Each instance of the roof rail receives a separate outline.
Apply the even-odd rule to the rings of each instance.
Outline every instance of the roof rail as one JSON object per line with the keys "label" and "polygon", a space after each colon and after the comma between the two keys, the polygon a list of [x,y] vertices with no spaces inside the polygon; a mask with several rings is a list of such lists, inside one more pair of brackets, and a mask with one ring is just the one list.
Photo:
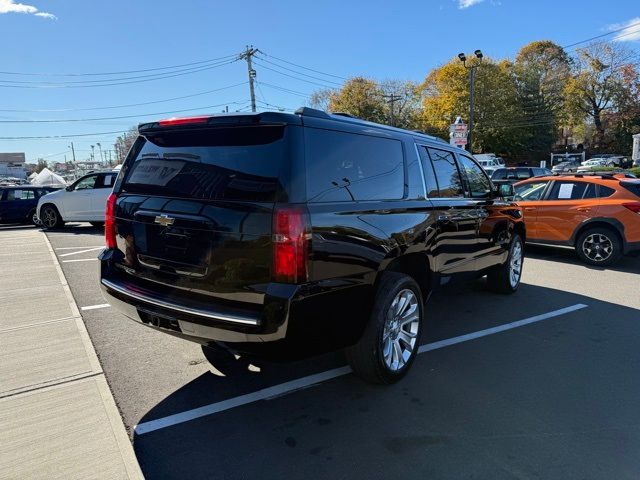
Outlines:
{"label": "roof rail", "polygon": [[355,115],[350,114],[346,112],[331,112],[332,115],[335,115],[345,117],[358,119],[360,117],[356,117]]}
{"label": "roof rail", "polygon": [[293,112],[297,115],[314,117],[321,118],[330,118],[328,113],[321,110],[308,107],[301,107]]}

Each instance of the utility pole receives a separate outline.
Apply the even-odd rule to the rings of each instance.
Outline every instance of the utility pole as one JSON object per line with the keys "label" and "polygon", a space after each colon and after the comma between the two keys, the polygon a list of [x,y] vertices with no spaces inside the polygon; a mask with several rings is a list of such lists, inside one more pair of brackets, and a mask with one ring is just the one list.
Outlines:
{"label": "utility pole", "polygon": [[70,145],[72,152],[73,158],[73,162],[75,165],[76,161],[74,146],[73,142],[71,142]]}
{"label": "utility pole", "polygon": [[243,59],[247,61],[250,91],[251,103],[252,112],[256,112],[256,107],[255,90],[254,83],[256,75],[256,71],[252,68],[252,58],[256,53],[260,52],[259,49],[255,48],[252,46],[247,46],[245,51],[241,55],[240,53],[239,59]]}
{"label": "utility pole", "polygon": [[465,67],[470,72],[469,79],[470,82],[469,87],[469,95],[470,100],[469,105],[469,124],[467,140],[468,150],[472,154],[473,127],[474,125],[474,110],[475,82],[476,70],[482,62],[483,54],[480,50],[475,50],[474,54],[478,60],[478,61],[468,66],[466,62],[467,59],[465,54],[463,53],[458,54],[458,57]]}
{"label": "utility pole", "polygon": [[383,98],[389,103],[390,107],[390,114],[391,126],[395,126],[394,110],[394,106],[395,102],[401,100],[403,96],[395,94],[390,94],[388,95],[383,95]]}

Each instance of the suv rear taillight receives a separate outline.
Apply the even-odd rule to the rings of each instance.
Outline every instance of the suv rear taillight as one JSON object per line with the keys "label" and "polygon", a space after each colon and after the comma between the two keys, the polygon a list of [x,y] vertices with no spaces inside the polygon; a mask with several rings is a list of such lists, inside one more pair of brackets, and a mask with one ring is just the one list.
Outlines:
{"label": "suv rear taillight", "polygon": [[640,214],[640,202],[629,202],[627,203],[623,203],[622,205],[626,208],[637,214]]}
{"label": "suv rear taillight", "polygon": [[105,222],[105,240],[106,248],[110,249],[117,248],[116,237],[115,211],[117,196],[113,193],[111,193],[108,198],[106,203]]}
{"label": "suv rear taillight", "polygon": [[308,265],[309,245],[311,234],[308,214],[305,209],[298,207],[281,207],[274,210],[273,223],[273,281],[287,283],[305,283],[308,279]]}

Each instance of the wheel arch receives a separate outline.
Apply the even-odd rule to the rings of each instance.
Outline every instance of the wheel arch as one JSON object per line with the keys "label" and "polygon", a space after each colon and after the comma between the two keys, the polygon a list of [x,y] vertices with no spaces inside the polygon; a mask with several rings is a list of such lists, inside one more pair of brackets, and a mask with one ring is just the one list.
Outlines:
{"label": "wheel arch", "polygon": [[423,299],[427,299],[432,287],[432,270],[427,253],[410,253],[398,256],[392,259],[382,268],[378,272],[376,277],[375,286],[378,284],[384,272],[391,272],[402,273],[407,275],[414,279],[420,288],[422,293]]}
{"label": "wheel arch", "polygon": [[624,248],[626,245],[626,241],[624,231],[624,225],[616,219],[605,217],[595,217],[584,222],[575,229],[570,240],[571,245],[575,246],[577,240],[582,233],[588,229],[597,227],[606,228],[615,232],[618,236]]}

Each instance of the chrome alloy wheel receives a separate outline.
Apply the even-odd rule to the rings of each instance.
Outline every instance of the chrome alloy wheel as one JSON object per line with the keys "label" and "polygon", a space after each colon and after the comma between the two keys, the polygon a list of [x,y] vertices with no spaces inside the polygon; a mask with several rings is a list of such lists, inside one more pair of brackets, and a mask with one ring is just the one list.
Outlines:
{"label": "chrome alloy wheel", "polygon": [[595,262],[602,262],[607,260],[613,253],[613,244],[610,238],[601,233],[594,233],[587,236],[582,243],[582,249],[585,255],[591,260]]}
{"label": "chrome alloy wheel", "polygon": [[51,207],[45,207],[42,213],[42,218],[41,220],[43,225],[48,228],[54,228],[57,223],[57,214],[55,210]]}
{"label": "chrome alloy wheel", "polygon": [[420,314],[417,297],[411,289],[403,289],[396,295],[387,312],[382,341],[382,351],[385,364],[392,371],[399,371],[404,367],[411,357],[413,351],[417,346],[417,335],[419,330]]}
{"label": "chrome alloy wheel", "polygon": [[521,242],[519,240],[513,244],[511,255],[509,270],[509,279],[511,287],[514,288],[517,286],[520,280],[522,268],[522,255],[523,251]]}

